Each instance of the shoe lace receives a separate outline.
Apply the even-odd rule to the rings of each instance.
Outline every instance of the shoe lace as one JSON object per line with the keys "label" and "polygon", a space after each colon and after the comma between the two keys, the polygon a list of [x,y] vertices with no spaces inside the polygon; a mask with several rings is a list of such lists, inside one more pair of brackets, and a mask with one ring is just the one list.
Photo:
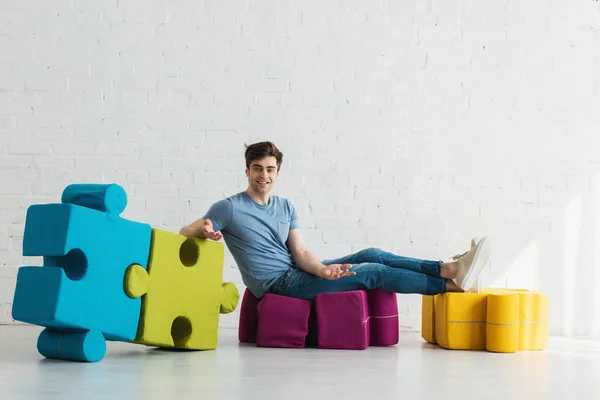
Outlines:
{"label": "shoe lace", "polygon": [[467,251],[461,254],[458,254],[451,257],[452,260],[456,261],[464,256],[469,252]]}

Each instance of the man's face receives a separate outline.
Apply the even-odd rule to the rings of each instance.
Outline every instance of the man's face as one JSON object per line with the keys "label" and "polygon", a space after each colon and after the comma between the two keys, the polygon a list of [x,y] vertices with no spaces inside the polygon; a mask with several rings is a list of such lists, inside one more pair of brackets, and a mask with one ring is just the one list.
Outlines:
{"label": "man's face", "polygon": [[279,172],[277,166],[276,157],[270,156],[259,160],[255,160],[250,163],[250,167],[246,169],[246,175],[248,178],[249,184],[253,191],[263,194],[269,193],[279,176]]}

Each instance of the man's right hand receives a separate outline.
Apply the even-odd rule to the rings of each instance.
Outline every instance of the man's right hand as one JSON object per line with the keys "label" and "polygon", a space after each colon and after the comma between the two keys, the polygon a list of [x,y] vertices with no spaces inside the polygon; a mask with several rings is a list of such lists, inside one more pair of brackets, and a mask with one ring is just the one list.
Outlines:
{"label": "man's right hand", "polygon": [[208,219],[204,220],[204,225],[200,227],[200,230],[203,235],[208,239],[216,241],[220,240],[223,236],[220,232],[215,232],[213,226],[212,222]]}
{"label": "man's right hand", "polygon": [[317,276],[330,280],[335,280],[347,276],[356,275],[356,273],[348,270],[353,266],[350,264],[332,264],[323,267],[319,270]]}

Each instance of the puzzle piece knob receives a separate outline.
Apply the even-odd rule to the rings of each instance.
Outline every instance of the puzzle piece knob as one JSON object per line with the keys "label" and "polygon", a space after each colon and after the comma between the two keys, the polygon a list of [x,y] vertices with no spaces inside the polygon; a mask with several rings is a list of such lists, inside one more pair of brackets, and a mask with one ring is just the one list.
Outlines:
{"label": "puzzle piece knob", "polygon": [[66,187],[63,192],[61,199],[62,203],[69,203],[104,212],[117,215],[124,211],[127,205],[127,195],[124,189],[119,184],[73,184]]}
{"label": "puzzle piece knob", "polygon": [[127,295],[132,298],[137,298],[147,293],[148,289],[149,277],[147,271],[141,266],[137,264],[132,264],[127,268],[124,279],[124,290]]}
{"label": "puzzle piece knob", "polygon": [[233,312],[236,308],[238,304],[239,300],[239,292],[235,284],[231,283],[222,283],[222,290],[223,292],[222,297],[222,301],[220,309],[220,313],[225,314]]}
{"label": "puzzle piece knob", "polygon": [[55,331],[47,328],[41,332],[37,344],[38,350],[43,357],[67,360],[93,362],[98,362],[104,357],[106,350],[106,342],[101,332],[96,330],[84,332],[75,332]]}

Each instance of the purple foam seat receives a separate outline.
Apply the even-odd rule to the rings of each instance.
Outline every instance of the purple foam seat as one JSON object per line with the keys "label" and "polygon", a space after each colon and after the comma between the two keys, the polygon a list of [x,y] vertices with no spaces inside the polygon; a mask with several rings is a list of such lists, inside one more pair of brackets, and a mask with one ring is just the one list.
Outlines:
{"label": "purple foam seat", "polygon": [[305,346],[308,333],[308,324],[311,306],[311,301],[273,294],[266,294],[257,305],[258,322],[256,338],[256,344],[260,347],[272,347],[301,348]]}
{"label": "purple foam seat", "polygon": [[[399,324],[396,294],[379,290],[364,291],[360,290],[319,295],[315,299],[314,303],[310,301],[272,294],[266,294],[260,301],[246,288],[241,307],[238,334],[240,343],[254,343],[263,347],[302,347],[316,345],[321,348],[342,349],[365,349],[368,345],[381,346],[397,345],[399,338]],[[311,313],[311,304],[315,305]]]}
{"label": "purple foam seat", "polygon": [[354,290],[345,292],[317,295],[315,299],[317,319],[318,335],[318,347],[329,349],[355,349],[362,350],[369,346],[370,339],[369,308],[367,295],[364,290]]}
{"label": "purple foam seat", "polygon": [[396,345],[399,340],[399,320],[397,298],[396,293],[379,290],[371,290],[367,292],[369,305],[370,341],[370,345],[375,346],[389,346]]}

